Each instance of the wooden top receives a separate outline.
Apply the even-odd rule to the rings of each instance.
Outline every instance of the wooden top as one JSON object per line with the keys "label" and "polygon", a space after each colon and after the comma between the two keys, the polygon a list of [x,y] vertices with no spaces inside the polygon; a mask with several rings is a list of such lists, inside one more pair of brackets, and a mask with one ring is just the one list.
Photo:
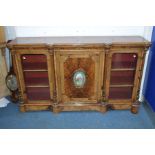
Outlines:
{"label": "wooden top", "polygon": [[64,36],[60,37],[23,37],[17,38],[9,43],[8,42],[8,47],[13,46],[34,45],[74,45],[91,44],[132,44],[149,45],[150,43],[142,37],[138,36],[65,36],[67,37]]}

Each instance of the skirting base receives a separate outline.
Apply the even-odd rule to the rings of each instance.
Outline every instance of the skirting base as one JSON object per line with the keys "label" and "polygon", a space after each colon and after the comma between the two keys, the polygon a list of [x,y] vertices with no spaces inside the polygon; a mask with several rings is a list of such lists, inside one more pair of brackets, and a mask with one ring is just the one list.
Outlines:
{"label": "skirting base", "polygon": [[58,113],[64,111],[96,111],[104,113],[110,110],[124,110],[131,109],[131,112],[135,114],[136,113],[138,112],[137,108],[134,103],[131,107],[131,104],[116,104],[100,103],[96,103],[74,104],[64,104],[60,103],[62,104],[50,104],[42,105],[44,104],[38,105],[40,104],[35,105],[29,104],[21,104],[20,107],[20,111],[23,112],[30,111],[34,111],[49,110],[54,113]]}

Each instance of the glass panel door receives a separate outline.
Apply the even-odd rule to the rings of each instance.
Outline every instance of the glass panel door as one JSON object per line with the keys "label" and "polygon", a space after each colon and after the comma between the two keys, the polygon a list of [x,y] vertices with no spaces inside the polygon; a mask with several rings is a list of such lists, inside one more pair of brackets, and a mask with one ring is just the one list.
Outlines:
{"label": "glass panel door", "polygon": [[47,60],[46,55],[40,54],[25,54],[21,56],[22,67],[23,71],[24,78],[26,90],[26,92],[28,100],[48,100],[50,99],[50,95],[49,80],[48,75]]}
{"label": "glass panel door", "polygon": [[132,97],[132,92],[134,84],[135,74],[137,63],[137,57],[138,57],[136,53],[114,53],[112,56],[111,69],[110,74],[109,99],[113,100],[126,99],[131,99]]}

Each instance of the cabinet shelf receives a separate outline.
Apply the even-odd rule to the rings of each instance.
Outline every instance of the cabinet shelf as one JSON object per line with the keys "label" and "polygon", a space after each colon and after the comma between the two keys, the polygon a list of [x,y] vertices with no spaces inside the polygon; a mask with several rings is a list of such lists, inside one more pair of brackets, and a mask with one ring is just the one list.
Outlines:
{"label": "cabinet shelf", "polygon": [[121,85],[110,85],[110,87],[133,87],[135,85],[123,84]]}
{"label": "cabinet shelf", "polygon": [[135,71],[137,69],[133,68],[112,68],[111,71]]}
{"label": "cabinet shelf", "polygon": [[32,88],[37,87],[35,88],[40,87],[38,88],[43,87],[49,87],[49,85],[27,85],[26,87]]}
{"label": "cabinet shelf", "polygon": [[28,69],[22,70],[25,72],[47,72],[49,70],[43,69],[30,69],[32,70]]}

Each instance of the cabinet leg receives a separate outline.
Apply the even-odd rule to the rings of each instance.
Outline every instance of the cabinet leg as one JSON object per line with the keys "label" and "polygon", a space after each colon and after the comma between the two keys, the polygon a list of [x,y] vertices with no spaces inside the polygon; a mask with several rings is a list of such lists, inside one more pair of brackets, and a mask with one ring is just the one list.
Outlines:
{"label": "cabinet leg", "polygon": [[103,114],[104,113],[108,111],[108,103],[104,102],[100,103],[102,104],[100,108],[100,110]]}
{"label": "cabinet leg", "polygon": [[55,105],[54,103],[53,108],[53,113],[57,114],[58,113],[62,110],[60,108],[57,104]]}
{"label": "cabinet leg", "polygon": [[26,109],[24,105],[20,105],[20,111],[22,112],[26,112]]}
{"label": "cabinet leg", "polygon": [[133,114],[137,114],[138,113],[141,102],[139,101],[137,101],[134,103],[133,104],[131,107],[131,111]]}

